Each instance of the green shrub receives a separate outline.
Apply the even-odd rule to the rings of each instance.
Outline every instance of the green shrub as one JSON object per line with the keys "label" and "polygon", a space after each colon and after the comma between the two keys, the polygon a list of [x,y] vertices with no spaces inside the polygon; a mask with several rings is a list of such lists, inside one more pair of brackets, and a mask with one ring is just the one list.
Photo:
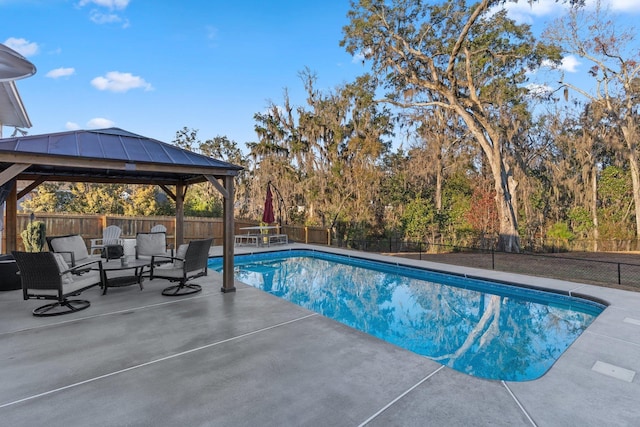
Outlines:
{"label": "green shrub", "polygon": [[22,231],[21,235],[26,252],[41,252],[44,247],[45,239],[45,234],[46,230],[45,223],[41,221],[34,221],[29,223],[26,229]]}

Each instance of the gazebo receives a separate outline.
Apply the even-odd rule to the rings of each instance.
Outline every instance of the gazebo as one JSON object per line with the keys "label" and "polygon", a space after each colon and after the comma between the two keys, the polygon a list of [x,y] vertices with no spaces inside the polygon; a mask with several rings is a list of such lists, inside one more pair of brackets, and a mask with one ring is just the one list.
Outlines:
{"label": "gazebo", "polygon": [[[224,270],[222,292],[235,292],[233,272],[234,242],[234,178],[243,167],[214,159],[153,139],[142,136],[117,128],[83,130],[0,139],[0,205],[6,200],[6,252],[17,248],[17,201],[45,181],[62,182],[115,183],[157,185],[176,203],[176,226],[175,235],[176,245],[183,243],[184,196],[190,184],[210,182],[223,196],[224,233],[223,238]],[[29,182],[27,186],[19,191],[16,184],[17,180]]]}

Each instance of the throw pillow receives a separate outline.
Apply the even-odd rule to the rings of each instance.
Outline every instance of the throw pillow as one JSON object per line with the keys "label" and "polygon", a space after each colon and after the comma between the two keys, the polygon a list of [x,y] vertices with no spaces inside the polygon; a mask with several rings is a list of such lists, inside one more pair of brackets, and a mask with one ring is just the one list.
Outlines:
{"label": "throw pillow", "polygon": [[[59,271],[61,273],[69,269],[69,267],[62,254],[58,253],[53,253],[53,255],[56,260],[58,265]],[[69,272],[62,274],[61,278],[63,284],[69,284],[73,282],[73,278],[72,273]]]}
{"label": "throw pillow", "polygon": [[176,258],[178,258],[181,260],[175,260],[174,263],[174,267],[177,268],[183,268],[183,261],[186,255],[189,244],[187,243],[188,244],[184,244],[180,245],[176,253]]}

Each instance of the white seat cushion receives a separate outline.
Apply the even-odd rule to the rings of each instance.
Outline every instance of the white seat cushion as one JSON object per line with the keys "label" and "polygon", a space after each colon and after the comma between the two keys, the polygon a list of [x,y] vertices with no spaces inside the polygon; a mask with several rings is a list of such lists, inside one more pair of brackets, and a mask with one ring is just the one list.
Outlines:
{"label": "white seat cushion", "polygon": [[69,264],[72,262],[70,254],[64,252],[73,252],[76,264],[80,263],[83,260],[87,259],[89,256],[87,248],[81,236],[77,235],[69,236],[52,239],[50,243],[54,251],[62,253],[65,261]]}
{"label": "white seat cushion", "polygon": [[[159,276],[173,278],[179,278],[183,277],[183,267],[177,268],[172,264],[164,264],[154,268],[154,276]],[[195,270],[187,273],[187,277],[191,273],[197,272],[199,270]]]}
{"label": "white seat cushion", "polygon": [[163,233],[152,233],[148,234],[138,234],[136,237],[136,250],[138,255],[146,256],[159,255],[166,255],[167,251],[166,242],[166,235]]}
{"label": "white seat cushion", "polygon": [[[69,294],[87,287],[100,284],[100,271],[90,271],[79,276],[75,276],[72,282],[67,284],[63,283],[62,286],[62,294]],[[58,295],[58,291],[54,289],[38,289],[36,293],[43,295],[49,295],[54,296]]]}

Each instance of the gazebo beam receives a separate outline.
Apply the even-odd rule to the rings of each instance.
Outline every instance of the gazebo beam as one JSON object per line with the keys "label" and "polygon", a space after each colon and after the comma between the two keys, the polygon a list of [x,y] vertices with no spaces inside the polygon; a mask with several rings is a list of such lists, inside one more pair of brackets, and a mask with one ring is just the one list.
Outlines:
{"label": "gazebo beam", "polygon": [[17,195],[17,199],[19,199],[23,197],[42,183],[46,181],[44,177],[40,177],[35,180],[30,184],[19,192]]}
{"label": "gazebo beam", "polygon": [[13,164],[6,169],[0,172],[0,186],[3,185],[12,179],[31,166],[31,164]]}

